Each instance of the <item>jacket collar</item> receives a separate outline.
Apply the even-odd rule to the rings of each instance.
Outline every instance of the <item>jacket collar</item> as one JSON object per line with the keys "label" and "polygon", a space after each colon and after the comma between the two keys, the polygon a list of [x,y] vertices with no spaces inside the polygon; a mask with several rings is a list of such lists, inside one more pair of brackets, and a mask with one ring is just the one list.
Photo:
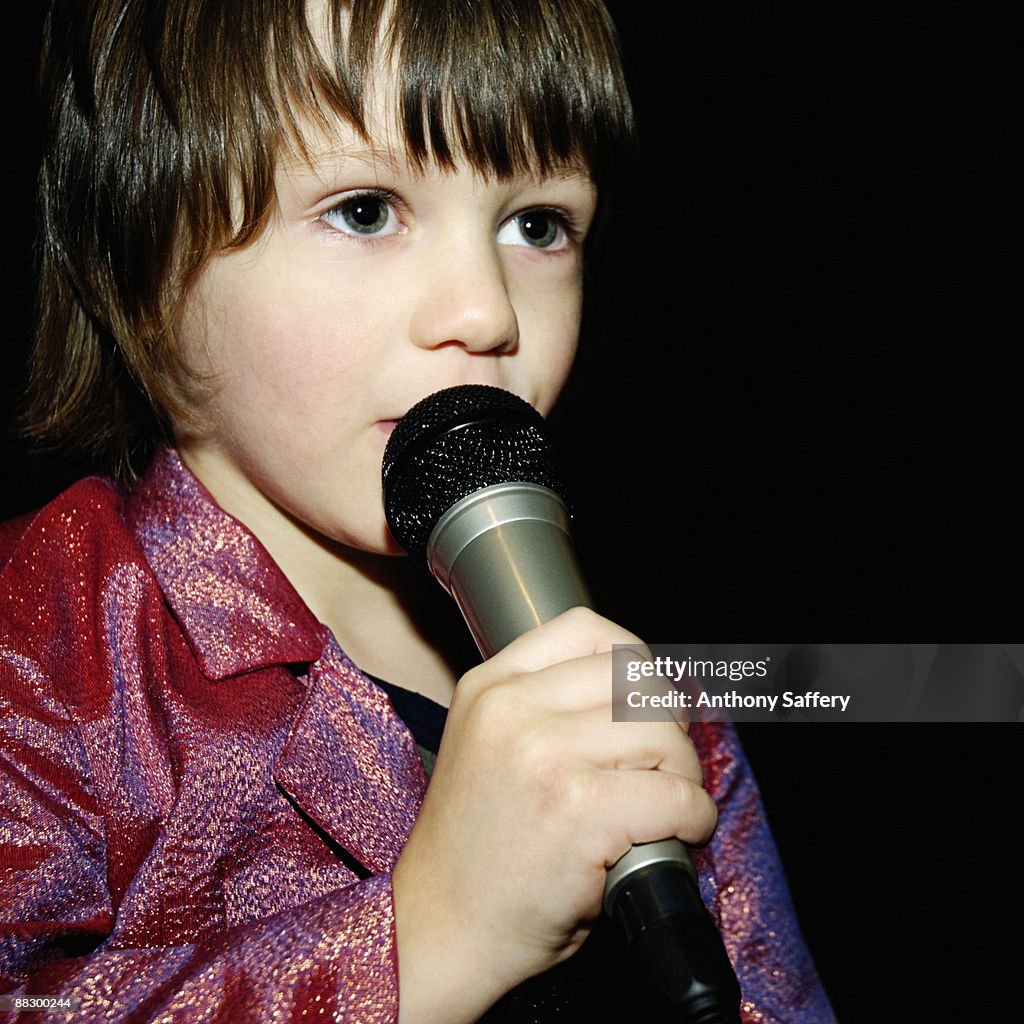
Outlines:
{"label": "jacket collar", "polygon": [[251,670],[279,665],[302,666],[307,689],[284,746],[273,765],[273,778],[305,816],[373,873],[391,870],[412,829],[426,789],[426,778],[414,739],[394,711],[386,694],[372,683],[340,649],[329,630],[318,622],[259,541],[240,523],[223,511],[172,450],[161,452],[126,501],[126,519],[135,532],[167,600],[206,676],[219,680]]}
{"label": "jacket collar", "polygon": [[163,592],[205,675],[216,680],[272,665],[311,663],[320,657],[328,634],[255,536],[237,520],[222,510],[173,449],[161,450],[126,499],[125,519],[137,536]]}

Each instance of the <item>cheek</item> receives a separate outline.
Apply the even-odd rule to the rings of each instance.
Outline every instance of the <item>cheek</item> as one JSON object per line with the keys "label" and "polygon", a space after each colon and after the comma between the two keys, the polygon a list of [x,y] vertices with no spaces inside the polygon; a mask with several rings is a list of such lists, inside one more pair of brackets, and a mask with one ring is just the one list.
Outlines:
{"label": "cheek", "polygon": [[534,404],[545,417],[549,415],[562,391],[572,367],[576,350],[575,340],[545,360],[543,368],[543,381]]}
{"label": "cheek", "polygon": [[578,286],[560,289],[534,313],[543,329],[543,341],[536,347],[534,372],[537,383],[534,404],[543,415],[548,416],[558,398],[571,370],[578,347],[580,325],[582,292]]}
{"label": "cheek", "polygon": [[262,280],[258,288],[252,279],[221,273],[207,284],[206,297],[215,286],[216,302],[205,301],[200,290],[181,321],[180,335],[188,363],[210,381],[198,406],[219,420],[238,419],[248,422],[317,415],[344,407],[365,358],[358,340],[367,333],[357,316],[339,318],[337,304],[327,304],[316,290],[304,289],[301,282],[286,279]]}

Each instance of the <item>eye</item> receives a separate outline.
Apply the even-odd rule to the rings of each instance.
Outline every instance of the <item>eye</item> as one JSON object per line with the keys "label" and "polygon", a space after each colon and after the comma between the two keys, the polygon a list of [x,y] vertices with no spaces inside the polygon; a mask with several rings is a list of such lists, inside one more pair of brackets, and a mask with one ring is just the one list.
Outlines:
{"label": "eye", "polygon": [[497,240],[500,244],[523,245],[535,248],[561,248],[566,244],[567,234],[564,216],[557,211],[543,208],[536,208],[517,214],[504,223],[498,231]]}
{"label": "eye", "polygon": [[348,235],[364,237],[378,237],[397,233],[401,227],[395,208],[393,196],[385,192],[365,191],[346,195],[330,209],[321,215],[320,219],[336,230]]}

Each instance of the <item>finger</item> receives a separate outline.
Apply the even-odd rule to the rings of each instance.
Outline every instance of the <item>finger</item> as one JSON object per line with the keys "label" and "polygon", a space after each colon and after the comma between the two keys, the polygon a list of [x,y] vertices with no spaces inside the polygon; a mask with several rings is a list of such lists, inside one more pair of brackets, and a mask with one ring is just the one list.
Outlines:
{"label": "finger", "polygon": [[675,836],[689,845],[699,846],[709,841],[715,830],[718,818],[717,808],[712,798],[700,785],[681,775],[659,771],[634,771],[630,772],[605,772],[599,783],[602,812],[607,822],[621,822],[619,829],[611,832],[615,839],[608,848],[606,866],[610,866],[631,846]]}
{"label": "finger", "polygon": [[532,708],[536,714],[551,716],[591,709],[603,709],[608,720],[613,718],[613,655],[607,651],[566,658],[530,671],[504,675],[492,685],[509,687],[506,696],[516,704],[525,708]]}
{"label": "finger", "polygon": [[687,695],[679,691],[669,680],[657,675],[641,678],[627,686],[623,685],[623,662],[618,651],[613,656],[613,696],[614,704],[613,715],[616,721],[636,723],[659,721],[671,722],[689,733],[690,720]]}
{"label": "finger", "polygon": [[620,650],[570,658],[531,672],[512,675],[496,682],[506,682],[519,688],[519,698],[553,712],[600,708],[606,711],[607,720],[634,723],[665,722],[689,731],[689,715],[677,692],[668,680],[658,677],[646,678],[631,686],[628,693],[616,685],[620,666]]}
{"label": "finger", "polygon": [[559,662],[611,650],[614,644],[634,647],[639,658],[648,659],[651,653],[636,635],[589,609],[579,607],[570,609],[551,620],[523,634],[491,659],[484,665],[498,665],[505,672],[528,673],[542,669]]}
{"label": "finger", "polygon": [[641,722],[614,720],[607,705],[584,708],[553,717],[546,723],[540,741],[549,743],[560,759],[568,761],[575,759],[599,768],[625,770],[661,770],[681,775],[699,784],[703,782],[703,771],[695,746],[674,721]]}

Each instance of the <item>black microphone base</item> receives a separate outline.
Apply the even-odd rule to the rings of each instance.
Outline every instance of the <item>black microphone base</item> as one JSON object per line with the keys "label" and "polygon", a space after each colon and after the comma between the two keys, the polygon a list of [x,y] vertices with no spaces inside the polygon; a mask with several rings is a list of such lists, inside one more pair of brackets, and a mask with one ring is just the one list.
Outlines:
{"label": "black microphone base", "polygon": [[613,915],[624,929],[628,950],[637,970],[649,988],[659,994],[666,1010],[665,1020],[686,1024],[740,1024],[740,988],[720,935],[702,902],[695,880],[690,873],[677,864],[659,862],[632,873],[616,894]]}

